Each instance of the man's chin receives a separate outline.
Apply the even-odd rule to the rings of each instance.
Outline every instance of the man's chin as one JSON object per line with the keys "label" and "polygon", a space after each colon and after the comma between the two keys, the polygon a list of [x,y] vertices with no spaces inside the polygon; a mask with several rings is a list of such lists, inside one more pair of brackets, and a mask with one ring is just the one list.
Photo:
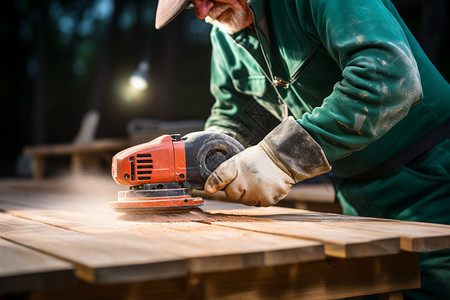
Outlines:
{"label": "man's chin", "polygon": [[213,25],[217,27],[222,31],[228,34],[234,34],[242,30],[246,27],[242,22],[235,20],[230,22],[224,23],[221,22],[215,19],[209,18],[211,17],[207,17],[206,16],[205,21],[206,22]]}
{"label": "man's chin", "polygon": [[224,24],[217,21],[212,21],[207,23],[213,24],[212,25],[217,27],[222,31],[228,34],[234,34],[242,30],[244,28],[236,28],[232,27],[227,24]]}

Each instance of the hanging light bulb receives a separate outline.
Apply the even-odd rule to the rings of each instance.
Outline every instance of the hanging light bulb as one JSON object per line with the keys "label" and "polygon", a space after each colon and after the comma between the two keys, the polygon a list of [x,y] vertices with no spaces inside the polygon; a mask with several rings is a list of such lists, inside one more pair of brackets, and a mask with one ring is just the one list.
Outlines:
{"label": "hanging light bulb", "polygon": [[149,84],[149,77],[148,73],[149,69],[149,64],[148,60],[145,59],[139,63],[138,68],[134,71],[130,77],[129,81],[132,87],[136,89],[137,90],[144,90],[148,88]]}

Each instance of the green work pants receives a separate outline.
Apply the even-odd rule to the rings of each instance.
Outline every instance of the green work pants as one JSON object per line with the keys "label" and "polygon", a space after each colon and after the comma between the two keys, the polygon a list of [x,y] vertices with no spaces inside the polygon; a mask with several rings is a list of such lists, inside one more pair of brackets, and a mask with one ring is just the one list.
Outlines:
{"label": "green work pants", "polygon": [[[394,172],[372,181],[362,181],[341,179],[338,183],[338,198],[343,208],[343,214],[403,220],[446,224],[450,225],[450,139],[445,139],[433,148],[424,156]],[[450,250],[420,253],[421,279],[421,289],[405,292],[405,299],[450,299]]]}

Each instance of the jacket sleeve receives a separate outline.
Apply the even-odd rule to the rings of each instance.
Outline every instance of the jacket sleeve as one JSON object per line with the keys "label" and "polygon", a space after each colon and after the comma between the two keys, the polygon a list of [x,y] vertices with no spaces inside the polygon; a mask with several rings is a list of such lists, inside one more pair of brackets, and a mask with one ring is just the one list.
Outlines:
{"label": "jacket sleeve", "polygon": [[[212,49],[210,90],[215,99],[215,101],[205,125],[205,130],[215,131],[225,133],[235,138],[244,146],[255,145],[269,132],[281,122],[277,119],[256,101],[254,97],[262,96],[265,88],[265,80],[264,76],[256,74],[249,74],[246,67],[239,65],[242,61],[233,58],[236,54],[223,39],[225,35],[218,32],[213,28],[211,35]],[[241,80],[235,78],[236,74],[230,74],[230,65],[233,65],[233,70],[246,70],[245,74],[242,75]],[[249,83],[252,87],[243,88],[236,86],[245,82]]]}
{"label": "jacket sleeve", "polygon": [[305,114],[298,122],[315,139],[325,152],[327,159],[331,162],[349,155],[354,151],[360,150],[381,137],[406,116],[412,105],[422,100],[422,91],[420,77],[417,65],[409,46],[402,23],[390,2],[381,0],[349,0],[345,1],[313,0],[306,1],[296,0],[300,25],[316,42],[325,49],[342,70],[342,80],[336,83],[331,94],[323,100],[322,106],[317,107],[310,113]]}

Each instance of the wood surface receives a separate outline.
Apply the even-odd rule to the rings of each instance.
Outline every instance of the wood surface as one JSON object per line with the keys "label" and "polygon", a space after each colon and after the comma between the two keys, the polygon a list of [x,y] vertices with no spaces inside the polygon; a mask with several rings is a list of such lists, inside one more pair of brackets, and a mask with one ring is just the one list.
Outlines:
{"label": "wood surface", "polygon": [[[153,296],[163,295],[193,299],[278,298],[305,298],[312,299],[348,297],[372,293],[388,293],[419,287],[418,258],[417,252],[450,248],[450,226],[347,216],[278,207],[259,208],[221,201],[206,201],[202,207],[185,213],[169,214],[125,214],[112,211],[107,203],[116,199],[118,191],[125,188],[114,184],[110,178],[81,176],[48,181],[0,180],[0,239],[21,249],[26,249],[35,254],[65,262],[74,269],[76,277],[91,284],[58,289],[63,294],[73,289],[96,291],[104,291],[104,287],[121,285],[125,288],[145,287],[144,282],[154,286],[155,282],[160,282],[162,289],[177,286],[176,290],[155,292]],[[41,296],[51,293],[42,291]]]}
{"label": "wood surface", "polygon": [[[83,197],[71,197],[66,194],[44,192],[44,188],[37,195],[33,189],[17,191],[18,186],[10,190],[4,189],[0,196],[0,209],[17,218],[3,221],[21,223],[28,230],[0,233],[17,243],[38,248],[42,251],[72,262],[77,266],[77,275],[88,282],[115,282],[125,280],[117,275],[118,269],[122,270],[126,278],[127,267],[136,273],[136,265],[146,264],[148,268],[155,264],[155,268],[174,269],[167,274],[163,272],[146,273],[145,277],[138,280],[158,279],[167,276],[182,276],[189,272],[207,272],[231,270],[244,268],[277,265],[324,259],[323,245],[319,242],[304,240],[208,225],[197,221],[216,218],[216,216],[208,216],[200,210],[186,214],[138,215],[126,215],[111,211],[102,200],[103,206],[85,202]],[[265,222],[256,218],[250,218],[246,221]],[[34,192],[33,201],[29,199]],[[97,200],[93,197],[88,200]]]}
{"label": "wood surface", "polygon": [[[197,293],[193,299],[300,299],[338,299],[362,295],[375,294],[412,289],[420,284],[420,277],[417,266],[419,262],[418,255],[413,253],[403,253],[395,255],[352,259],[329,258],[323,261],[300,264],[287,267],[283,266],[253,270],[249,269],[242,272],[235,272],[198,275],[198,284],[200,288],[195,290]],[[261,284],[257,286],[249,285],[248,282],[257,282]]]}
{"label": "wood surface", "polygon": [[186,275],[185,260],[180,257],[161,251],[161,249],[150,244],[143,246],[130,245],[117,240],[86,234],[20,218],[0,213],[0,223],[4,224],[6,229],[10,227],[19,228],[15,230],[2,230],[0,236],[17,244],[31,248],[74,264],[77,277],[89,282],[122,282],[138,280],[167,278]]}
{"label": "wood surface", "polygon": [[335,202],[335,193],[333,185],[330,183],[314,183],[312,184],[297,184],[292,187],[283,202],[294,202],[300,200],[308,202],[329,203],[331,204]]}
{"label": "wood surface", "polygon": [[[262,218],[268,220],[277,220],[286,226],[293,224],[289,229],[278,233],[275,228],[264,228],[264,232],[274,232],[285,235],[298,235],[304,238],[311,233],[303,231],[308,229],[312,224],[325,230],[325,239],[327,232],[342,231],[347,232],[350,230],[366,233],[367,237],[379,234],[386,234],[399,237],[401,250],[407,251],[420,252],[448,249],[450,248],[450,226],[430,223],[414,222],[375,218],[357,217],[303,210],[275,207],[271,207],[260,209],[251,207],[247,207],[237,204],[230,204],[224,205],[220,202],[208,202],[203,209],[210,213],[219,213],[250,216]],[[245,228],[251,230],[259,230],[251,224],[246,224]],[[299,227],[299,232],[290,229]]]}
{"label": "wood surface", "polygon": [[94,300],[105,299],[196,299],[304,299],[339,299],[361,295],[382,293],[388,299],[402,299],[389,297],[392,291],[394,296],[402,296],[400,291],[419,287],[418,254],[404,252],[394,255],[354,259],[345,259],[331,258],[321,261],[279,266],[253,268],[241,270],[201,274],[192,274],[184,278],[176,278],[156,281],[109,285],[87,284],[81,283],[74,287],[38,292],[34,294],[32,300],[63,299],[67,300],[90,299]]}
{"label": "wood surface", "polygon": [[[358,257],[393,254],[400,252],[399,237],[388,233],[368,232],[353,227],[343,231],[340,227],[327,226],[319,222],[286,222],[273,219],[250,216],[215,213],[208,213],[207,207],[209,202],[206,202],[205,207],[193,214],[184,218],[178,214],[161,216],[155,215],[144,215],[139,222],[155,222],[176,221],[165,229],[183,230],[187,232],[199,231],[199,229],[189,229],[189,225],[199,227],[199,223],[193,225],[187,222],[175,224],[179,221],[192,221],[232,228],[263,233],[273,233],[268,237],[276,243],[276,238],[282,236],[300,239],[314,240],[324,244],[326,255],[340,257]],[[64,210],[52,211],[31,211],[20,209],[17,205],[26,206],[28,202],[31,206],[35,205],[24,200],[20,202],[16,199],[14,204],[4,204],[3,208],[8,208],[10,212],[18,216],[52,224],[62,227],[74,229],[70,226],[83,226],[83,230],[102,232],[106,234],[110,228],[114,228],[114,233],[121,231],[128,233],[141,232],[146,235],[156,236],[162,232],[161,225],[143,228],[131,228],[132,222],[125,223],[120,220],[128,217],[121,214],[115,214],[108,210],[100,214],[96,212],[69,213]],[[238,245],[238,241],[233,239],[233,243],[225,242],[225,246]],[[165,232],[164,240],[169,239],[171,235]],[[178,235],[173,238],[178,242]],[[205,236],[213,235],[215,233],[209,233]],[[209,230],[212,226],[205,226]],[[44,199],[48,201],[48,196]]]}
{"label": "wood surface", "polygon": [[[358,257],[393,254],[400,252],[400,244],[398,236],[389,233],[369,232],[353,228],[345,230],[332,226],[320,222],[287,222],[264,216],[267,208],[253,208],[248,209],[242,205],[238,206],[243,210],[241,214],[227,213],[221,213],[220,209],[211,211],[208,210],[208,201],[194,217],[193,221],[249,231],[256,231],[262,233],[271,233],[271,239],[281,235],[297,239],[305,239],[317,241],[324,245],[326,255],[340,257]],[[44,209],[49,207],[53,209],[60,208],[54,215],[65,221],[78,217],[74,215],[70,217],[64,216],[66,210],[74,209],[87,211],[79,215],[77,222],[91,224],[88,228],[98,228],[99,225],[108,223],[100,220],[100,224],[93,224],[98,218],[111,212],[106,205],[106,201],[100,197],[96,201],[104,205],[96,208],[94,195],[89,196],[90,203],[85,203],[81,195],[75,196],[63,194],[65,202],[59,202],[57,188],[53,191],[41,190],[39,194],[33,196],[35,201],[31,203],[26,198],[22,187],[15,186],[15,189],[9,190],[10,194],[0,204],[0,208],[8,209],[23,217],[33,218],[28,210],[19,209],[27,205],[35,209],[39,206]],[[244,214],[248,211],[253,213],[253,209],[259,210],[265,218]],[[220,202],[214,202],[215,207],[229,207],[230,203]],[[154,220],[156,216],[146,215],[143,221]],[[42,221],[45,212],[33,214]],[[85,187],[96,186],[96,182],[87,182]],[[119,222],[121,228],[127,227],[123,222]],[[91,217],[86,217],[89,212],[94,210]],[[109,220],[114,221],[114,215],[110,215]],[[17,196],[17,188],[23,191]],[[111,193],[111,198],[116,197],[116,193]],[[95,209],[102,210],[101,214],[97,213]],[[177,215],[172,221],[181,218]],[[276,210],[283,210],[283,208],[271,208]],[[187,228],[186,222],[182,227]],[[338,215],[329,215],[328,218]],[[291,213],[296,211],[288,209]],[[63,225],[58,223],[58,227]]]}
{"label": "wood surface", "polygon": [[[72,265],[68,263],[50,256],[19,245],[4,239],[0,237],[0,251],[1,255],[0,264],[0,291],[3,293],[10,293],[26,291],[30,288],[37,289],[52,287],[52,288],[70,285],[75,283],[75,278]],[[0,228],[4,231],[8,230],[10,231],[16,229],[0,221]]]}

